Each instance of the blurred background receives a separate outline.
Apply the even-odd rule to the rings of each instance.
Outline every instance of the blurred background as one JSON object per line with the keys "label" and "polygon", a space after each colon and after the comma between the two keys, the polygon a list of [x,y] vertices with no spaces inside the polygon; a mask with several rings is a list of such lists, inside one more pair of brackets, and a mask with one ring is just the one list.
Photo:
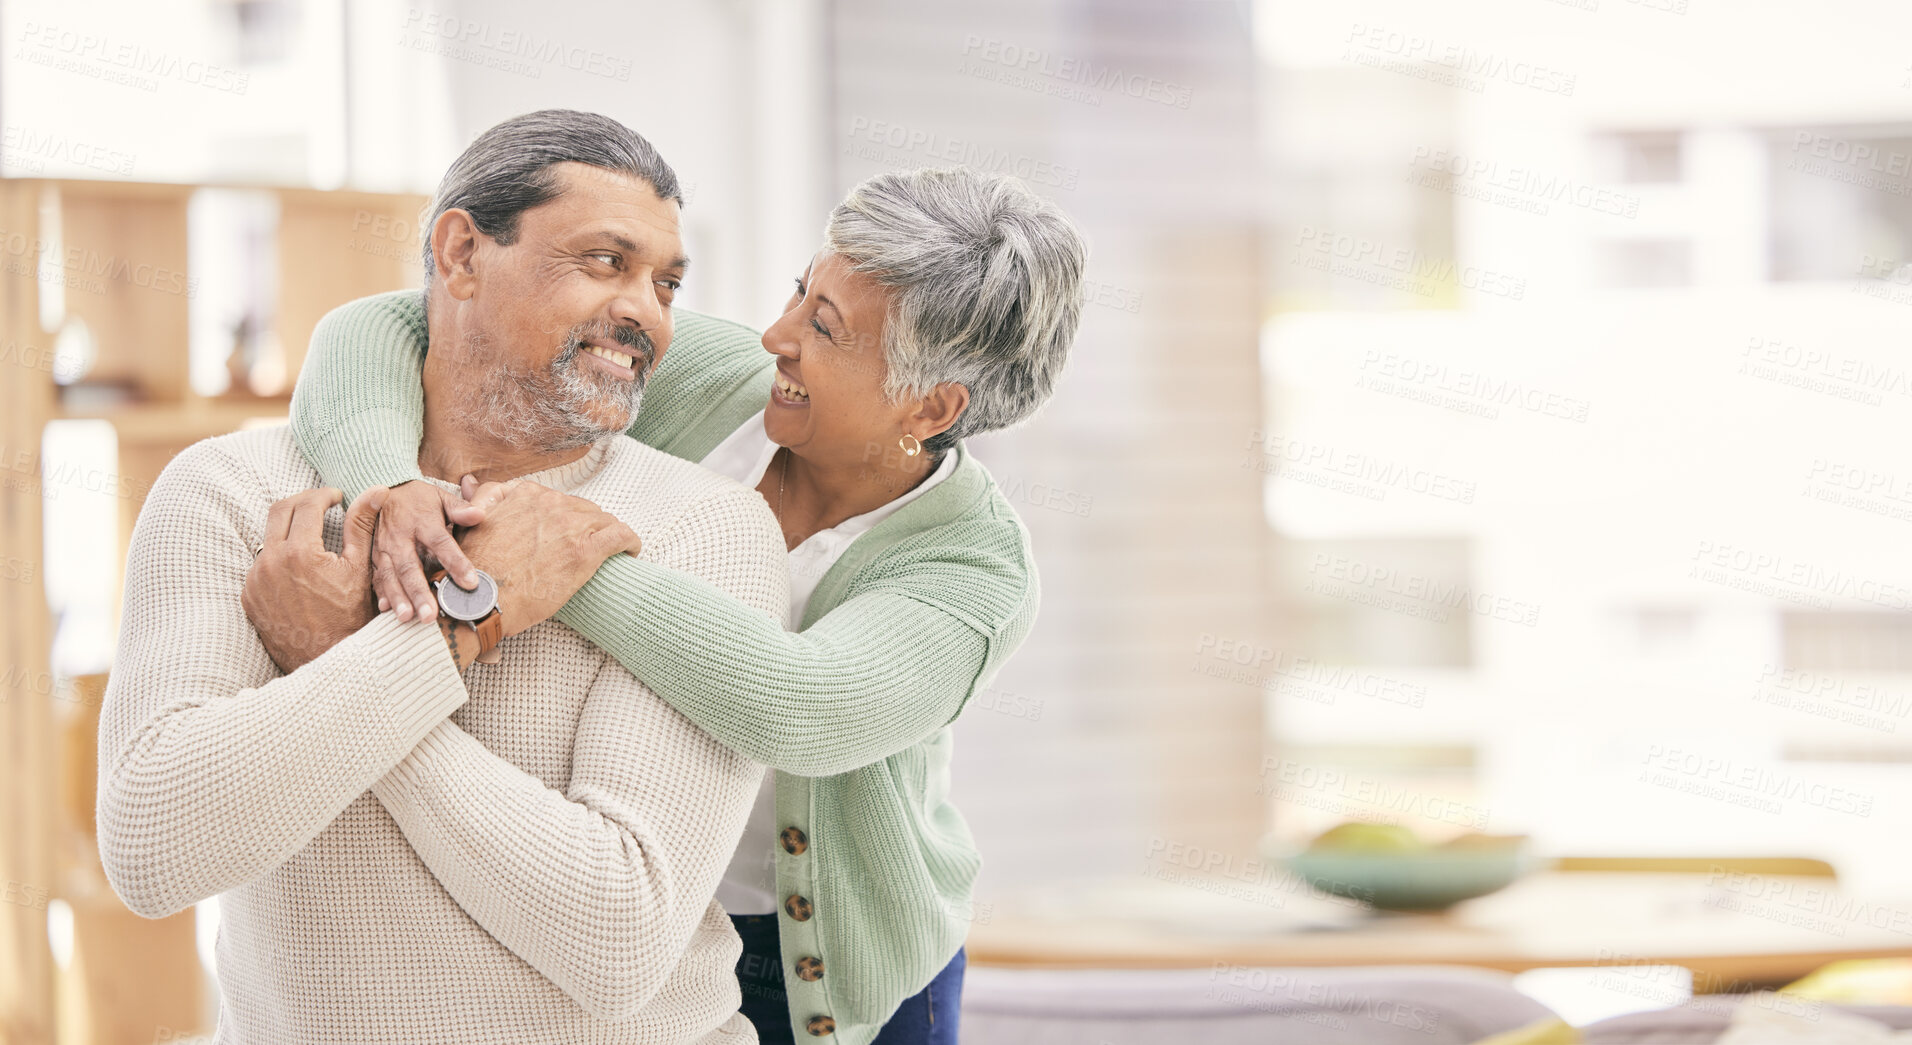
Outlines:
{"label": "blurred background", "polygon": [[[0,1031],[7,1041],[150,1042],[208,1032],[217,1011],[209,959],[217,909],[146,923],[117,904],[92,855],[93,722],[115,644],[124,545],[144,492],[172,454],[201,437],[282,419],[313,323],[338,303],[418,282],[418,211],[452,157],[498,119],[552,106],[617,116],[655,142],[687,183],[686,239],[697,268],[678,304],[763,327],[818,244],[827,211],[853,183],[885,169],[962,164],[1016,174],[1072,214],[1092,243],[1088,304],[1065,382],[1037,421],[973,445],[1033,532],[1045,593],[1037,630],[958,724],[954,793],[985,855],[969,947],[987,989],[989,970],[1185,969],[1216,1006],[1242,1008],[1243,969],[1421,964],[1488,968],[1574,1025],[1787,983],[1836,961],[1889,959],[1912,948],[1912,561],[1912,354],[1912,8],[1882,0],[1499,0],[1307,4],[1285,0],[999,0],[953,5],[847,0],[508,3],[503,0],[4,0],[0,14],[0,263],[4,263],[4,816]],[[1343,833],[1347,850],[1486,854],[1488,896],[1377,901],[1375,888],[1448,888],[1450,864],[1308,868],[1322,832],[1350,821],[1402,829]]]}

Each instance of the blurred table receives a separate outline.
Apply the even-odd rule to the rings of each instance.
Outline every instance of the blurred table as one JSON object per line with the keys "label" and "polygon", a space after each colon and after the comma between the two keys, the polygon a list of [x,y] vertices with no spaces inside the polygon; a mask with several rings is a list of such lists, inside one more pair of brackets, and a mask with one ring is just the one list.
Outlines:
{"label": "blurred table", "polygon": [[1206,966],[1219,962],[1265,967],[1454,964],[1512,971],[1549,967],[1678,965],[1693,970],[1695,993],[1719,993],[1790,981],[1836,959],[1912,955],[1912,897],[1853,897],[1827,877],[1545,871],[1527,876],[1506,889],[1435,914],[1386,914],[1322,896],[1291,880],[1210,885],[1148,880],[1013,898],[980,911],[966,942],[971,963],[1000,966],[1147,968]]}

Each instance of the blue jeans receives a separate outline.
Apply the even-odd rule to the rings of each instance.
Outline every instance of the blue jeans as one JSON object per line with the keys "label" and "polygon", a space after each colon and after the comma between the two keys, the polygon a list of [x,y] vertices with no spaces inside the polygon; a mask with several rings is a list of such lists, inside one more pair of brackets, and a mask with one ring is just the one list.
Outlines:
{"label": "blue jeans", "polygon": [[[756,1028],[762,1045],[794,1045],[782,971],[776,914],[730,916],[744,944],[736,969],[742,994],[741,1012]],[[962,984],[967,954],[960,949],[946,967],[919,993],[903,1001],[875,1038],[872,1045],[957,1045]]]}

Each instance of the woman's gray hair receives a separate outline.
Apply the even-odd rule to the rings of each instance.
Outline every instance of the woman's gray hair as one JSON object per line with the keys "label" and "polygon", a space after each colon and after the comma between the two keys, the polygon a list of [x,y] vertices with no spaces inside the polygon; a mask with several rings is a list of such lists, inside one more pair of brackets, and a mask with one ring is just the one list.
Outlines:
{"label": "woman's gray hair", "polygon": [[923,442],[936,455],[966,437],[1015,425],[1031,416],[1051,395],[1073,340],[1081,309],[1086,248],[1079,232],[1058,208],[1034,195],[1013,177],[958,168],[882,173],[856,186],[830,216],[824,246],[892,291],[883,345],[888,371],[884,392],[893,404],[920,398],[944,382],[965,385],[970,395],[968,407],[951,428]]}
{"label": "woman's gray hair", "polygon": [[599,114],[551,108],[510,118],[481,133],[448,168],[425,212],[422,225],[424,282],[428,292],[435,276],[431,231],[439,217],[452,208],[467,210],[479,231],[507,247],[516,241],[521,213],[556,198],[563,187],[551,168],[560,163],[575,162],[629,175],[650,185],[660,198],[684,204],[677,175],[646,139],[618,121]]}

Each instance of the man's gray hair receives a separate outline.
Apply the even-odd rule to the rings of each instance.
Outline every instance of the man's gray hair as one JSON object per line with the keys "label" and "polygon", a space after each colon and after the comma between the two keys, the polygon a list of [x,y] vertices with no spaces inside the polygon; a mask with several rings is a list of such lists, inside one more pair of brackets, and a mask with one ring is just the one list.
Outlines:
{"label": "man's gray hair", "polygon": [[599,114],[551,108],[510,118],[481,133],[449,167],[427,209],[422,223],[424,282],[428,293],[435,275],[431,231],[439,217],[452,208],[468,210],[478,231],[506,246],[516,241],[521,213],[556,198],[563,188],[551,168],[560,163],[575,162],[629,175],[650,185],[660,198],[684,204],[677,175],[646,139],[618,121]]}
{"label": "man's gray hair", "polygon": [[925,396],[940,383],[958,383],[969,390],[969,406],[953,426],[923,443],[936,455],[966,437],[1011,426],[1028,418],[1050,397],[1073,340],[1081,309],[1086,248],[1079,232],[1058,208],[1036,196],[1012,177],[959,168],[880,173],[855,187],[830,216],[824,246],[892,291],[883,348],[888,369],[885,393],[893,404]]}

